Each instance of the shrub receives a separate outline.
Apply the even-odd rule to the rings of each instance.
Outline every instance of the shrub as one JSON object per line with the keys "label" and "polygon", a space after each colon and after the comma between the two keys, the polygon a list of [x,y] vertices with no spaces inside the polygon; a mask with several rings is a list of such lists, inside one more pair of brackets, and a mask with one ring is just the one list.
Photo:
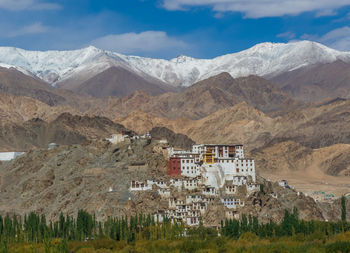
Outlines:
{"label": "shrub", "polygon": [[339,241],[334,243],[333,243],[326,246],[326,253],[350,253],[350,242],[348,241]]}

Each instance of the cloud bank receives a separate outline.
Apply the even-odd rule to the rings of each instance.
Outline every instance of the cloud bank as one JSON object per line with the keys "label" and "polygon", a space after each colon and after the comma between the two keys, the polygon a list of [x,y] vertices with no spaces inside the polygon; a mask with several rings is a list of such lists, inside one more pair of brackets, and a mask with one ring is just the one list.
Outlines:
{"label": "cloud bank", "polygon": [[38,34],[44,33],[48,31],[49,29],[49,27],[42,24],[43,23],[38,22],[27,26],[25,26],[17,30],[16,30],[9,32],[8,37],[15,37],[27,35]]}
{"label": "cloud bank", "polygon": [[338,50],[345,51],[350,51],[350,29],[349,25],[344,27],[338,28],[331,31],[321,36],[317,35],[307,34],[305,34],[300,38],[310,40],[317,41],[330,47]]}
{"label": "cloud bank", "polygon": [[168,36],[166,32],[162,31],[143,31],[145,32],[137,33],[111,34],[103,37],[98,38],[92,41],[91,44],[99,48],[125,54],[131,54],[148,53],[171,50],[181,50],[187,48],[188,45],[183,41],[173,37]]}
{"label": "cloud bank", "polygon": [[11,11],[35,10],[51,10],[60,9],[61,7],[59,4],[47,2],[42,2],[35,0],[0,0],[0,9],[3,9]]}
{"label": "cloud bank", "polygon": [[350,0],[338,0],[334,1],[330,0],[162,0],[162,6],[168,10],[180,10],[185,11],[192,7],[209,7],[218,12],[240,12],[244,14],[246,18],[276,17],[286,15],[297,15],[306,12],[316,12],[316,16],[334,15],[334,10],[338,9],[338,8],[350,5]]}

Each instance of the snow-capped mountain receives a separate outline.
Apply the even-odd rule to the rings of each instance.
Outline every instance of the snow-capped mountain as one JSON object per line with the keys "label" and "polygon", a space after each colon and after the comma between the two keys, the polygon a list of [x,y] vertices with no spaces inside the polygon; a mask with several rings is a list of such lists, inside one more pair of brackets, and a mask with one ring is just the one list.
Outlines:
{"label": "snow-capped mountain", "polygon": [[33,51],[27,51],[22,49],[7,47],[0,47],[0,67],[14,67],[26,74],[35,76],[51,84],[55,84],[71,79],[84,81],[113,66],[121,67],[133,72],[147,79],[155,79],[176,86],[189,86],[196,82],[223,72],[228,72],[234,77],[241,77],[250,75],[267,76],[273,76],[305,66],[322,63],[329,63],[339,60],[350,63],[350,52],[341,52],[327,47],[318,43],[307,41],[288,43],[261,43],[251,48],[237,53],[225,55],[211,59],[197,59],[185,56],[180,56],[170,60],[146,58],[135,56],[128,56],[96,48],[91,46],[83,49],[70,51],[49,51],[45,52]]}

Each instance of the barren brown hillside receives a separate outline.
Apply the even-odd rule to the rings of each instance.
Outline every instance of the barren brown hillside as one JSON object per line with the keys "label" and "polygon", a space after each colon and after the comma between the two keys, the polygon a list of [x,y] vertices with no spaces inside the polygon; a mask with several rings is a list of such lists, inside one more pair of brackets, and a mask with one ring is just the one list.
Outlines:
{"label": "barren brown hillside", "polygon": [[126,117],[119,117],[115,121],[119,122],[127,127],[135,129],[141,132],[148,131],[153,127],[157,125],[165,126],[177,132],[185,134],[197,142],[214,142],[218,143],[222,142],[239,143],[247,145],[248,150],[250,150],[270,145],[284,141],[291,140],[298,142],[307,147],[314,148],[324,147],[339,143],[350,143],[350,134],[349,130],[350,120],[348,116],[350,109],[350,101],[337,101],[319,106],[309,107],[302,110],[297,110],[281,116],[273,118],[254,108],[245,103],[241,103],[231,107],[217,111],[208,116],[198,120],[192,120],[181,118],[177,120],[169,120],[165,118],[157,117],[140,112],[134,112]]}
{"label": "barren brown hillside", "polygon": [[292,141],[288,141],[273,145],[267,148],[254,151],[251,155],[255,158],[258,173],[264,177],[274,181],[277,180],[285,179],[294,187],[299,191],[312,195],[314,191],[321,191],[338,196],[341,196],[349,191],[350,183],[350,144],[338,144],[323,148],[317,149],[310,149]]}
{"label": "barren brown hillside", "polygon": [[67,113],[63,113],[54,120],[50,121],[45,121],[39,118],[35,118],[21,123],[9,122],[0,122],[0,151],[27,151],[34,148],[46,148],[48,144],[53,142],[55,143],[64,145],[81,143],[90,139],[102,139],[108,137],[112,134],[119,133],[125,129],[122,125],[115,123],[107,118],[95,116],[93,117],[74,115]]}
{"label": "barren brown hillside", "polygon": [[[128,188],[131,180],[162,179],[166,178],[167,161],[164,156],[154,151],[155,144],[146,142],[141,140],[130,144],[124,143],[113,145],[106,141],[93,141],[78,145],[63,146],[50,150],[34,150],[9,163],[0,164],[0,214],[13,213],[23,215],[31,211],[44,214],[51,219],[57,219],[60,213],[75,214],[77,209],[82,208],[96,215],[98,220],[106,220],[108,216],[134,215],[141,212],[151,213],[168,206],[168,201],[161,198],[156,190],[149,193],[130,193]],[[284,188],[258,177],[258,182],[264,185],[264,191],[255,193],[249,196],[240,212],[249,213],[257,216],[263,221],[268,222],[270,218],[276,221],[281,221],[285,209],[291,211],[294,207],[298,207],[300,216],[305,219],[334,220],[338,219],[340,211],[339,205],[334,206],[334,211],[325,216],[331,209],[331,205],[327,204],[322,207],[309,197],[289,189]],[[214,205],[210,205],[214,212],[209,212],[204,218],[206,222],[213,221],[218,224],[224,217],[217,210]],[[271,197],[273,193],[278,194],[278,198]]]}
{"label": "barren brown hillside", "polygon": [[344,62],[340,60],[326,64],[319,64],[298,69],[284,73],[273,78],[271,80],[282,88],[282,90],[296,99],[306,101],[319,101],[328,98],[334,98],[338,97],[345,98],[350,98],[350,64]]}

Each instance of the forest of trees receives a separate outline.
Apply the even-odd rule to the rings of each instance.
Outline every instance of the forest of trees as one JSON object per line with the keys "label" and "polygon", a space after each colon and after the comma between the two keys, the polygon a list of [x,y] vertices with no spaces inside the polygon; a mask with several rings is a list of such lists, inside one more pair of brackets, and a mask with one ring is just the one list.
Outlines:
{"label": "forest of trees", "polygon": [[[72,245],[93,245],[99,242],[107,243],[109,249],[128,247],[136,247],[141,244],[152,245],[156,242],[166,241],[172,243],[181,242],[182,252],[194,252],[202,248],[220,247],[234,241],[240,242],[244,239],[250,238],[247,243],[251,243],[252,238],[257,242],[264,240],[275,240],[289,238],[304,238],[304,244],[310,238],[315,238],[323,243],[325,251],[327,241],[341,234],[348,236],[348,240],[341,242],[334,242],[332,247],[336,247],[337,252],[350,252],[350,223],[346,222],[346,211],[342,213],[341,221],[337,222],[307,221],[298,219],[298,210],[294,209],[292,213],[285,211],[284,219],[279,225],[271,221],[265,224],[260,223],[256,217],[242,215],[241,220],[225,220],[221,222],[221,227],[217,229],[211,228],[206,228],[202,225],[196,228],[187,228],[181,223],[173,223],[167,218],[160,224],[150,215],[141,214],[131,217],[109,218],[103,223],[96,221],[96,217],[80,209],[75,218],[61,214],[57,222],[47,222],[45,216],[32,213],[21,218],[16,216],[11,216],[0,217],[0,252],[28,252],[28,245],[36,245],[44,251],[36,250],[31,252],[79,252],[72,250]],[[146,250],[141,252],[162,252],[161,249]],[[295,252],[293,251],[274,251],[278,252]],[[164,252],[171,252],[171,249],[164,250]],[[205,244],[214,241],[212,245]],[[95,249],[90,248],[90,252]]]}

